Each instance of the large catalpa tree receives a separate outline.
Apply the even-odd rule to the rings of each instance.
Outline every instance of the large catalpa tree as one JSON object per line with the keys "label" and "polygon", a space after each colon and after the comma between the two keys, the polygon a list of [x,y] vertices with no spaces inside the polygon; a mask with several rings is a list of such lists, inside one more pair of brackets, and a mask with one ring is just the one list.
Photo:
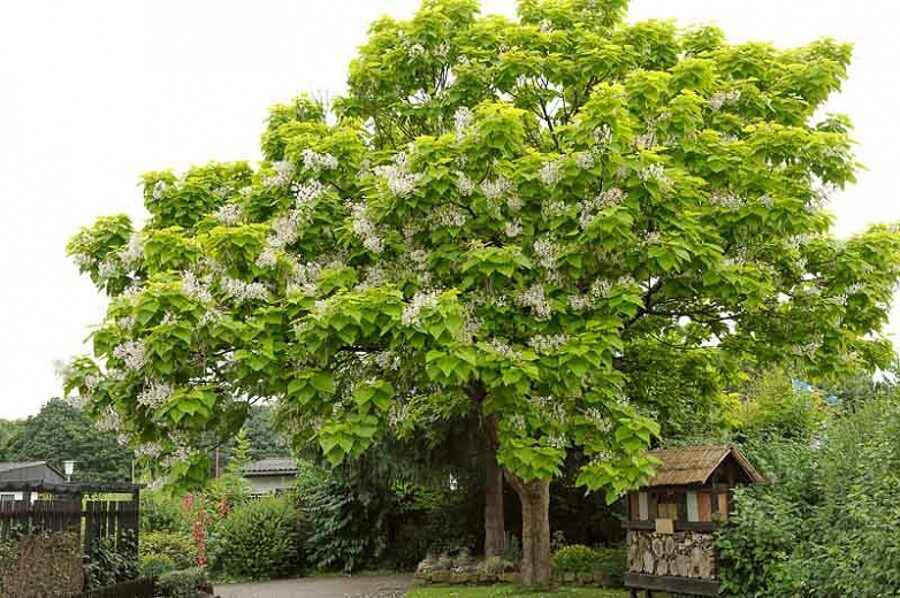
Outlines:
{"label": "large catalpa tree", "polygon": [[[523,503],[524,582],[543,585],[549,578],[548,486],[569,451],[583,456],[579,483],[613,499],[651,475],[653,464],[643,454],[671,408],[705,410],[738,365],[782,362],[821,376],[886,363],[893,352],[881,334],[900,263],[900,235],[885,225],[842,241],[828,234],[832,218],[822,210],[829,191],[853,181],[855,167],[846,117],[819,117],[817,110],[845,77],[850,48],[825,39],[791,51],[760,44],[728,45],[716,28],[680,30],[670,22],[623,23],[624,0],[521,1],[518,21],[477,16],[474,0],[433,0],[410,21],[379,20],[350,71],[350,92],[333,105],[333,118],[308,98],[274,108],[263,139],[263,164],[210,164],[177,176],[167,171],[145,174],[145,203],[151,217],[138,232],[125,216],[102,218],[72,239],[68,252],[110,299],[107,317],[93,334],[94,355],[73,361],[66,381],[69,390],[90,398],[88,409],[132,440],[150,464],[181,480],[197,481],[209,471],[202,443],[237,432],[254,400],[276,400],[298,444],[314,439],[332,462],[359,455],[385,434],[410,435],[477,412],[499,463]],[[668,388],[677,396],[677,406],[660,400]]]}

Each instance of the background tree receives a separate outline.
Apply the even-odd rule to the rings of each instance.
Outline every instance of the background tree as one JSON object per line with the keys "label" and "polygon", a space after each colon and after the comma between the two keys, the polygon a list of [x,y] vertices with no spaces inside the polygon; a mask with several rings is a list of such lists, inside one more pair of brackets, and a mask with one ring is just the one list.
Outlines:
{"label": "background tree", "polygon": [[9,446],[19,437],[24,426],[24,420],[0,420],[0,461],[7,461],[11,460],[8,455]]}
{"label": "background tree", "polygon": [[15,440],[9,445],[5,458],[11,461],[23,461],[46,460],[61,468],[63,460],[76,460],[76,465],[72,481],[129,481],[131,477],[132,451],[118,444],[116,436],[113,432],[100,430],[92,419],[84,412],[60,399],[52,399],[43,406],[38,414],[27,419]]}
{"label": "background tree", "polygon": [[716,28],[680,30],[670,22],[624,23],[624,0],[522,1],[518,21],[478,16],[472,0],[429,0],[411,21],[378,20],[350,73],[350,93],[336,102],[331,125],[322,106],[305,98],[274,108],[262,142],[266,160],[257,170],[244,163],[205,165],[178,176],[168,171],[145,174],[145,205],[152,216],[138,233],[125,216],[104,217],[72,238],[68,253],[110,298],[107,317],[93,335],[94,356],[72,362],[66,388],[90,397],[90,410],[133,439],[140,452],[187,484],[199,482],[209,471],[202,439],[236,434],[254,402],[276,399],[297,447],[314,440],[333,463],[359,456],[386,434],[400,437],[477,414],[507,479],[522,501],[523,580],[537,586],[549,582],[549,484],[572,449],[586,455],[577,482],[614,500],[653,472],[644,450],[659,432],[663,379],[676,380],[695,395],[678,397],[682,407],[706,409],[738,367],[788,362],[815,377],[888,362],[891,346],[881,334],[900,263],[900,235],[885,225],[840,242],[828,234],[832,218],[822,208],[830,190],[854,180],[848,119],[837,115],[814,120],[817,110],[846,75],[850,47],[826,39],[789,51],[754,43],[729,46]]}

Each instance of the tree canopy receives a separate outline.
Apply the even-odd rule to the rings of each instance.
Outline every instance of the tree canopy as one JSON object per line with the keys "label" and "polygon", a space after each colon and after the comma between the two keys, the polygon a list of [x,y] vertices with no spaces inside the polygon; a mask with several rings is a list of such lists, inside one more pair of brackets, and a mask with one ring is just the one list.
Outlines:
{"label": "tree canopy", "polygon": [[645,449],[676,410],[715,411],[723,387],[743,365],[788,364],[820,377],[887,363],[893,351],[882,334],[900,262],[900,234],[882,224],[845,240],[830,235],[831,215],[823,209],[831,191],[853,182],[856,168],[847,118],[818,111],[846,76],[850,46],[826,39],[786,51],[762,43],[729,44],[716,27],[681,28],[665,21],[624,22],[625,0],[520,1],[518,21],[478,14],[475,0],[427,0],[410,21],[381,19],[349,70],[349,93],[328,108],[306,97],[273,108],[262,138],[263,163],[209,163],[178,175],[167,171],[144,174],[144,198],[150,217],[138,231],[126,216],[102,217],[72,238],[67,251],[109,299],[108,315],[93,334],[94,355],[72,362],[66,388],[91,399],[88,409],[134,440],[140,452],[178,478],[195,482],[209,470],[199,445],[211,432],[225,439],[241,428],[253,401],[275,398],[298,446],[314,440],[333,463],[362,454],[380,437],[436,428],[475,411],[489,427],[500,463],[521,493],[558,475],[568,450],[586,454],[578,483],[614,499],[653,473]]}
{"label": "tree canopy", "polygon": [[11,461],[25,461],[46,460],[60,467],[64,460],[75,460],[76,464],[73,481],[126,481],[131,479],[132,452],[119,445],[114,433],[101,431],[87,414],[60,399],[52,399],[43,406],[38,414],[25,420],[18,432],[5,449],[3,459]]}

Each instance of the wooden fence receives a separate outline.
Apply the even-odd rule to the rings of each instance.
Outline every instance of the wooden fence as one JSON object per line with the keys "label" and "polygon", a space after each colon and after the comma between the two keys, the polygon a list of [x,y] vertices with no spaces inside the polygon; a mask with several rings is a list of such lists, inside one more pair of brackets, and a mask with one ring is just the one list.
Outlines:
{"label": "wooden fence", "polygon": [[90,590],[75,594],[70,594],[68,598],[154,598],[156,594],[156,587],[155,580],[149,577],[145,577],[134,580],[117,584],[102,588]]}
{"label": "wooden fence", "polygon": [[137,551],[139,506],[136,493],[131,501],[123,501],[82,499],[80,495],[49,500],[0,502],[0,541],[21,535],[31,535],[43,532],[71,532],[82,538],[83,553],[88,555],[99,540],[109,538],[118,551]]}

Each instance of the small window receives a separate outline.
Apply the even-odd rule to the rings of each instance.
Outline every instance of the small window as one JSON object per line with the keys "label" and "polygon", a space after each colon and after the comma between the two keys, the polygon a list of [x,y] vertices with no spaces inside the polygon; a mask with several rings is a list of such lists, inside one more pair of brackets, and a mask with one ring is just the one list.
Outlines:
{"label": "small window", "polygon": [[640,492],[638,496],[639,504],[639,520],[644,521],[649,520],[649,512],[648,497],[646,492]]}
{"label": "small window", "polygon": [[697,492],[694,490],[689,490],[686,495],[687,519],[690,522],[696,522],[700,521],[699,515],[698,500]]}
{"label": "small window", "polygon": [[3,493],[1,494],[0,495],[0,502],[13,502],[17,499],[15,494],[7,493]]}

